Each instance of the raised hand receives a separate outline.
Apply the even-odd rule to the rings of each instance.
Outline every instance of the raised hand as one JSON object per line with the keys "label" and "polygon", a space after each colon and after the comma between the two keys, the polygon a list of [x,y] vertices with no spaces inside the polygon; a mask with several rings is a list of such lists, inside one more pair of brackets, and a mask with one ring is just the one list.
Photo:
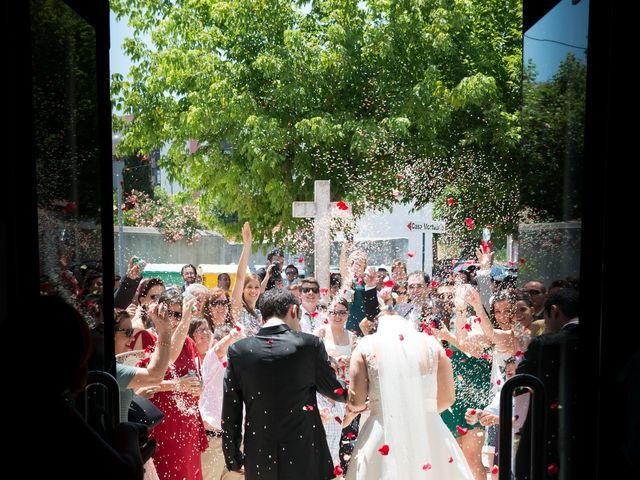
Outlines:
{"label": "raised hand", "polygon": [[252,234],[250,226],[250,224],[248,221],[243,224],[242,231],[242,236],[244,245],[251,245],[252,243]]}
{"label": "raised hand", "polygon": [[136,279],[141,277],[143,271],[147,263],[141,258],[136,256],[130,258],[128,265],[127,272],[126,276],[131,279]]}
{"label": "raised hand", "polygon": [[482,271],[490,268],[493,263],[493,255],[494,253],[488,250],[484,252],[482,247],[476,249],[476,257]]}

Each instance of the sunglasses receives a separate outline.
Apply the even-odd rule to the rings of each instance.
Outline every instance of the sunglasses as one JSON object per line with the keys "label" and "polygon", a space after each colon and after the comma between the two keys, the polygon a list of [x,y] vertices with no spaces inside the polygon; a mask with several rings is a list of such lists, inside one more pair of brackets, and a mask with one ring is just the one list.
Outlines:
{"label": "sunglasses", "polygon": [[182,312],[178,312],[170,310],[167,311],[169,312],[167,312],[169,316],[173,316],[174,318],[179,320],[180,319],[182,318]]}
{"label": "sunglasses", "polygon": [[303,293],[311,293],[318,294],[319,292],[319,288],[315,287],[304,287],[301,289]]}
{"label": "sunglasses", "polygon": [[211,307],[224,306],[228,305],[229,303],[229,301],[225,300],[219,300],[211,302]]}
{"label": "sunglasses", "polygon": [[133,333],[134,329],[132,328],[117,328],[116,326],[115,331],[118,332],[123,332],[126,337],[131,337]]}
{"label": "sunglasses", "polygon": [[348,315],[348,310],[332,310],[327,313],[329,313],[338,316],[344,316]]}

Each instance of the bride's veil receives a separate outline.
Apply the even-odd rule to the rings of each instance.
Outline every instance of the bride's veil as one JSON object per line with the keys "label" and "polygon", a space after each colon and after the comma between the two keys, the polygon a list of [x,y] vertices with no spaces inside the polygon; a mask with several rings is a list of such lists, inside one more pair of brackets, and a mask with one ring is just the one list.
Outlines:
{"label": "bride's veil", "polygon": [[[411,323],[398,315],[381,315],[377,332],[373,335],[375,355],[378,367],[382,411],[383,415],[385,442],[389,447],[389,454],[383,460],[383,479],[415,478],[416,474],[427,464],[433,461],[429,456],[432,450],[426,430],[428,426],[427,404],[430,412],[434,412],[437,391],[426,391],[437,389],[437,382],[433,381],[427,386],[427,374],[437,374],[437,368],[439,344],[426,334],[417,332]],[[428,393],[428,398],[424,398],[424,392]]]}

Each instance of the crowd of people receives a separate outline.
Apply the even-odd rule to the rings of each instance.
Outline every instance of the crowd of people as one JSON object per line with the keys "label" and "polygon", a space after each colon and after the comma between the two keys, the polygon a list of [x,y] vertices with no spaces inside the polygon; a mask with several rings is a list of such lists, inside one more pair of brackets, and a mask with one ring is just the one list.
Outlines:
{"label": "crowd of people", "polygon": [[[125,421],[134,394],[148,398],[165,414],[163,420],[149,432],[157,447],[145,466],[145,478],[176,479],[219,479],[228,469],[251,478],[294,478],[300,471],[310,478],[400,478],[390,474],[390,465],[405,478],[420,478],[426,469],[440,474],[440,478],[486,480],[488,474],[497,475],[500,450],[498,430],[500,389],[515,373],[529,373],[541,379],[547,389],[547,420],[549,448],[545,449],[545,470],[552,472],[560,468],[557,444],[560,409],[568,409],[558,379],[558,363],[570,364],[577,351],[578,313],[577,282],[570,279],[553,282],[547,289],[541,280],[518,285],[516,276],[495,268],[490,250],[479,247],[474,262],[431,279],[424,271],[408,272],[404,261],[390,259],[390,269],[369,267],[366,253],[345,241],[340,254],[340,274],[331,274],[330,288],[324,291],[314,277],[299,278],[296,265],[284,265],[284,252],[278,249],[269,252],[266,268],[247,273],[253,235],[247,222],[242,229],[243,247],[234,281],[226,274],[219,274],[217,287],[207,288],[199,282],[196,266],[189,264],[182,268],[183,285],[166,285],[161,278],[143,278],[144,261],[137,257],[130,259],[126,276],[116,283],[115,300],[117,379],[121,393],[121,421]],[[518,459],[514,473],[519,480],[529,479],[529,392],[515,395],[512,452]],[[310,443],[304,470],[284,466],[288,455],[271,449],[280,430],[296,428],[311,411],[313,436],[301,435],[300,443]],[[70,283],[97,330],[106,312],[101,311],[102,278],[95,272],[84,279],[84,288]],[[417,449],[404,432],[415,432],[415,442],[426,442],[434,456],[417,465],[417,455],[397,453]],[[277,364],[292,351],[301,351],[294,368],[289,363]],[[303,385],[315,392],[313,399],[297,394],[294,385]],[[261,396],[269,396],[269,411],[255,413]],[[304,456],[304,449],[291,440],[291,459]],[[419,378],[410,394],[411,402],[399,394]],[[308,465],[317,466],[318,473],[308,471]],[[317,436],[315,421],[324,434]],[[490,452],[488,466],[482,455]]]}

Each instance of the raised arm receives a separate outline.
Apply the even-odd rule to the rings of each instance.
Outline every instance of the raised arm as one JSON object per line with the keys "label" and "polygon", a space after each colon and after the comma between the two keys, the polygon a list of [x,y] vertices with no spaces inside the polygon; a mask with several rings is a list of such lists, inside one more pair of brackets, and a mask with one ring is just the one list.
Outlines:
{"label": "raised arm", "polygon": [[[165,315],[161,316],[156,314],[154,322],[158,336],[156,347],[152,355],[147,368],[138,368],[128,387],[134,389],[159,384],[163,379],[169,363],[171,348],[172,335],[168,317],[165,311]],[[158,305],[156,304],[151,307],[157,309]]]}
{"label": "raised arm", "polygon": [[252,234],[249,222],[245,222],[242,227],[243,247],[241,255],[238,264],[236,275],[236,280],[232,291],[231,302],[232,312],[234,312],[234,317],[237,317],[236,312],[240,312],[242,308],[242,295],[244,287],[244,282],[246,275],[247,266],[252,244]]}
{"label": "raised arm", "polygon": [[515,354],[517,350],[517,341],[512,331],[506,330],[495,329],[491,323],[485,311],[479,294],[477,290],[471,288],[466,291],[465,301],[471,305],[480,321],[480,325],[487,339],[499,349],[503,351]]}
{"label": "raised arm", "polygon": [[351,246],[351,242],[345,240],[342,245],[339,258],[339,265],[342,284],[340,288],[341,290],[347,288],[347,289],[351,288],[351,283],[352,279],[347,263],[347,253]]}

